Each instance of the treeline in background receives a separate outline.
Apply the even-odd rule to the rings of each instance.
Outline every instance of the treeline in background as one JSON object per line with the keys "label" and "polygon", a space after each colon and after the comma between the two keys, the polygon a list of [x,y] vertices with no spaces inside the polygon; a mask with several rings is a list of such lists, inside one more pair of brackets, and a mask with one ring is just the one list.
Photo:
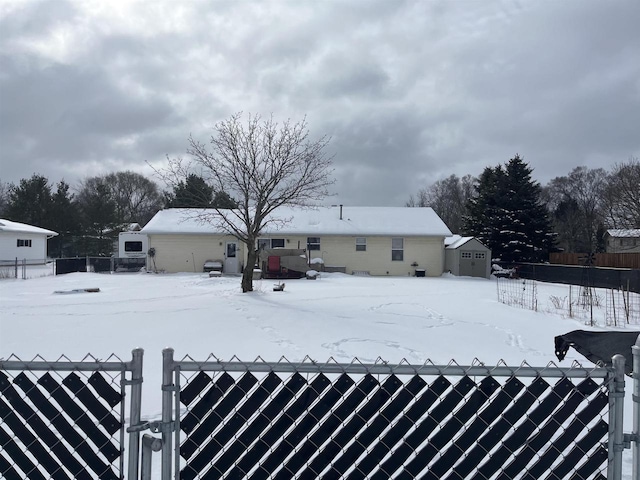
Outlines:
{"label": "treeline in background", "polygon": [[48,255],[55,258],[81,256],[109,256],[113,254],[115,240],[120,232],[128,229],[133,224],[145,225],[160,209],[173,207],[196,208],[206,208],[214,206],[231,209],[236,203],[224,192],[215,192],[202,177],[192,174],[174,186],[170,192],[164,191],[153,181],[140,174],[128,171],[87,178],[75,190],[63,180],[54,185],[44,176],[35,174],[30,178],[20,180],[19,184],[0,183],[0,218],[28,224],[52,230],[60,234],[48,241]]}
{"label": "treeline in background", "polygon": [[[484,169],[479,176],[450,176],[421,189],[406,202],[407,207],[431,206],[454,233],[476,237],[492,250],[493,257],[505,261],[546,261],[550,252],[604,252],[604,234],[607,229],[640,229],[640,162],[636,157],[615,165],[610,169],[577,167],[566,175],[554,178],[543,186],[532,178],[533,169],[517,154],[506,163]],[[0,217],[53,230],[60,234],[49,241],[49,257],[60,257],[95,255],[110,256],[113,252],[113,242],[119,232],[136,223],[143,226],[162,208],[180,207],[207,208],[213,207],[234,208],[235,202],[225,191],[216,191],[202,176],[190,174],[166,191],[153,181],[131,170],[87,178],[74,188],[63,180],[53,183],[44,176],[36,174],[15,184],[0,181]]]}

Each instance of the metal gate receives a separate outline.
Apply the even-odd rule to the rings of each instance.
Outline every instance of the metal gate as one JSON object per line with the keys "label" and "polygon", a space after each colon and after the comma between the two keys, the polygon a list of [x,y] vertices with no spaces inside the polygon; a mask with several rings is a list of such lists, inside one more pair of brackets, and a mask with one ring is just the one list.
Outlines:
{"label": "metal gate", "polygon": [[[14,357],[0,361],[0,478],[8,480],[36,480],[133,479],[137,478],[139,432],[129,433],[128,465],[125,461],[125,420],[127,413],[132,424],[139,424],[142,374],[142,349],[133,350],[132,360],[126,363],[113,356],[104,362],[87,356],[83,361],[74,362],[62,357],[54,362],[41,360],[23,361]],[[130,404],[127,410],[125,403],[125,389],[130,386]],[[129,470],[125,478],[126,465]]]}
{"label": "metal gate", "polygon": [[163,416],[159,430],[163,432],[162,479],[289,479],[293,478],[404,479],[528,478],[621,479],[622,453],[625,441],[621,427],[624,380],[624,358],[617,355],[615,368],[582,368],[483,366],[337,363],[243,362],[237,359],[225,363],[213,357],[201,363],[188,358],[174,362],[172,348],[164,353]]}

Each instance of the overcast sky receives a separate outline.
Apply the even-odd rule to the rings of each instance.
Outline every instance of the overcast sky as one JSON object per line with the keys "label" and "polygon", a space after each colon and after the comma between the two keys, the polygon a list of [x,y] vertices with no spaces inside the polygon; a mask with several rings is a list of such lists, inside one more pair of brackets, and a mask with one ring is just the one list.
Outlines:
{"label": "overcast sky", "polygon": [[312,136],[330,135],[329,153],[335,155],[335,194],[327,204],[402,206],[410,194],[452,174],[478,176],[485,167],[504,163],[518,153],[534,168],[534,178],[543,184],[580,166],[607,168],[640,155],[640,0],[487,1],[250,1],[0,0],[0,182],[15,182],[39,172],[55,184],[62,178],[76,188],[85,177],[129,169],[153,177],[147,162],[161,168],[167,157],[185,156],[189,135],[206,142],[215,123],[239,111],[297,121],[306,116]]}

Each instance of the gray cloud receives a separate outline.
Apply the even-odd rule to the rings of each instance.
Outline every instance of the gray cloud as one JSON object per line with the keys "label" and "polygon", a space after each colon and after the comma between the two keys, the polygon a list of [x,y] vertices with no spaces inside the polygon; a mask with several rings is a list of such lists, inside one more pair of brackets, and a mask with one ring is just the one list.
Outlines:
{"label": "gray cloud", "polygon": [[484,167],[504,162],[519,152],[535,169],[536,178],[543,183],[580,165],[606,168],[640,154],[640,61],[640,34],[635,23],[640,16],[640,3],[631,1],[535,2],[470,1],[284,2],[118,2],[118,9],[80,1],[9,1],[0,14],[0,181],[16,182],[36,172],[74,183],[89,175],[127,168],[151,175],[146,162],[161,166],[165,156],[184,155],[189,134],[205,142],[213,124],[239,111],[297,120],[306,115],[313,136],[331,135],[330,153],[335,154],[336,195],[327,202],[360,205],[402,205],[412,192],[452,173],[478,175]]}

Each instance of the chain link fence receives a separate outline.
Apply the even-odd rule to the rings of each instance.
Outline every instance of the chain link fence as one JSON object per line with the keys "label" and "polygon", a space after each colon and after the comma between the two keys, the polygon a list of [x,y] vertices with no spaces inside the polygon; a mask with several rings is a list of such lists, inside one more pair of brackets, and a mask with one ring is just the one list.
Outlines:
{"label": "chain link fence", "polygon": [[51,276],[55,274],[55,263],[48,259],[20,259],[16,258],[11,260],[4,260],[0,259],[0,280],[5,279],[27,279],[47,276]]}
{"label": "chain link fence", "polygon": [[321,365],[308,359],[300,363],[255,361],[246,363],[235,358],[226,363],[212,356],[202,363],[187,357],[174,363],[171,349],[165,351],[165,403],[173,406],[173,415],[163,416],[163,424],[175,427],[172,439],[169,428],[163,432],[164,448],[162,480],[220,478],[286,479],[299,478],[399,479],[530,478],[605,479],[613,440],[610,417],[613,406],[611,393],[615,388],[613,369],[578,367],[564,369],[551,365],[546,368],[471,365],[412,365],[403,362],[397,365],[329,362]]}
{"label": "chain link fence", "polygon": [[[171,479],[243,478],[262,479],[320,478],[379,479],[516,479],[622,479],[622,451],[634,444],[633,479],[640,475],[640,432],[623,434],[624,356],[614,356],[613,367],[583,368],[575,363],[571,368],[498,365],[490,368],[477,361],[471,366],[398,363],[318,363],[308,358],[301,362],[241,361],[235,357],[227,362],[211,356],[201,363],[188,356],[174,362],[172,349],[163,350],[162,417],[159,421],[141,422],[142,349],[136,349],[129,363],[112,356],[104,362],[88,355],[78,363],[62,357],[51,363],[40,358],[25,362],[14,356],[0,362],[0,479],[151,479],[151,451],[161,451],[161,473],[152,478]],[[634,377],[634,423],[640,423],[640,344],[633,347]],[[158,437],[140,433],[148,429],[163,436]]]}
{"label": "chain link fence", "polygon": [[[142,350],[135,350],[132,362],[124,362],[114,355],[104,361],[88,356],[76,363],[63,356],[52,362],[38,357],[30,361],[24,361],[14,356],[0,362],[0,478],[10,480],[39,479],[105,479],[116,480],[125,478],[125,420],[127,413],[133,421],[139,421],[139,399],[139,393],[132,392],[132,404],[128,411],[125,402],[125,387],[139,383],[126,378],[127,371],[134,378],[141,378]],[[128,458],[132,469],[128,478],[137,478],[137,453]],[[132,452],[137,452],[137,434],[128,436]]]}

